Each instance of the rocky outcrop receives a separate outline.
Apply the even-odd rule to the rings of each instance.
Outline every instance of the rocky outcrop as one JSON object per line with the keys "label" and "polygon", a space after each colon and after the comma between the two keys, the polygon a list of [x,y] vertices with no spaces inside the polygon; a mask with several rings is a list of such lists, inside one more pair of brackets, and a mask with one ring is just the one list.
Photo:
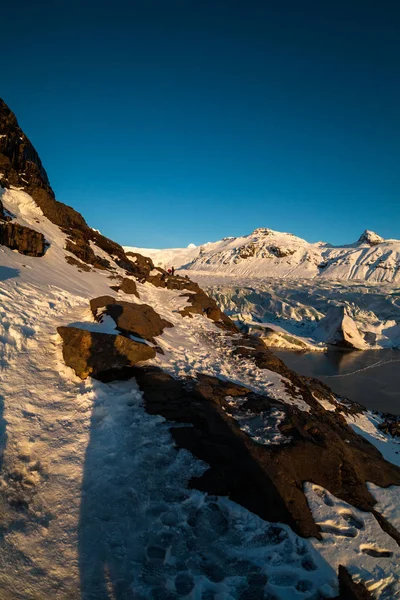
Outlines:
{"label": "rocky outcrop", "polygon": [[117,292],[120,291],[128,295],[134,295],[137,297],[139,297],[136,284],[134,280],[130,278],[121,278],[118,285],[112,286],[110,288]]}
{"label": "rocky outcrop", "polygon": [[121,335],[115,335],[89,331],[73,327],[66,326],[56,328],[63,341],[63,357],[66,364],[73,369],[78,377],[85,379],[90,376],[103,381],[110,381],[114,379],[126,379],[132,376],[132,367],[138,363],[154,357],[156,353],[154,348],[144,343],[139,343]]}
{"label": "rocky outcrop", "polygon": [[313,333],[313,337],[318,340],[339,348],[352,349],[367,349],[368,345],[359,331],[355,322],[348,314],[345,306],[332,306],[324,317],[319,323]]}
{"label": "rocky outcrop", "polygon": [[369,230],[365,230],[360,237],[357,243],[359,245],[368,244],[369,246],[373,246],[378,245],[384,242],[386,240],[374,232]]}
{"label": "rocky outcrop", "polygon": [[136,304],[122,301],[118,301],[111,297],[107,296],[92,299],[90,305],[94,316],[97,317],[100,309],[102,314],[107,314],[113,318],[119,331],[126,335],[133,335],[154,343],[157,336],[161,335],[166,327],[174,326],[166,320],[160,317],[158,313],[150,306],[146,304]]}
{"label": "rocky outcrop", "polygon": [[13,250],[16,250],[22,254],[29,256],[40,257],[45,254],[46,244],[43,234],[16,223],[0,221],[0,245],[4,245]]}
{"label": "rocky outcrop", "polygon": [[350,574],[347,569],[343,565],[339,565],[338,575],[339,583],[339,590],[340,594],[337,600],[372,600],[373,597],[362,582],[358,583],[354,582]]}
{"label": "rocky outcrop", "polygon": [[130,272],[136,276],[140,282],[144,282],[148,280],[151,272],[154,268],[154,265],[151,259],[140,254],[132,252],[127,252],[126,256],[128,257],[131,264],[130,268]]}
{"label": "rocky outcrop", "polygon": [[[144,395],[147,410],[154,414],[160,414],[169,420],[193,426],[172,428],[172,434],[178,445],[187,449],[211,466],[204,475],[191,481],[192,486],[212,494],[228,496],[268,521],[286,522],[300,535],[321,538],[319,527],[315,522],[303,491],[303,481],[312,481],[361,510],[372,511],[375,501],[365,483],[370,480],[380,486],[400,483],[400,469],[385,461],[377,449],[353,431],[339,412],[324,410],[316,400],[312,411],[306,412],[266,396],[256,394],[244,386],[199,374],[196,379],[176,380],[155,367],[134,368],[134,375]],[[282,438],[278,444],[264,444],[251,435],[251,426],[244,430],[239,426],[245,417],[250,424],[253,417],[265,423],[265,428],[276,428]],[[312,397],[313,385],[307,380],[299,378],[298,382]],[[314,394],[330,396],[324,388],[315,386]],[[282,416],[273,423],[276,413]]]}
{"label": "rocky outcrop", "polygon": [[190,286],[186,286],[191,290],[187,293],[181,294],[188,299],[188,306],[184,307],[179,313],[183,316],[191,316],[194,314],[199,314],[205,316],[214,322],[220,328],[233,333],[238,333],[239,331],[237,327],[231,319],[221,311],[215,300],[207,295],[196,283],[190,282]]}
{"label": "rocky outcrop", "polygon": [[97,268],[109,268],[109,262],[97,256],[89,243],[92,242],[102,250],[110,254],[121,268],[135,274],[136,268],[127,257],[122,247],[89,227],[83,217],[72,208],[56,200],[46,172],[37,153],[32,144],[19,126],[16,117],[2,99],[0,99],[0,172],[2,176],[0,180],[0,186],[7,188],[14,186],[22,189],[31,196],[47,218],[53,223],[61,228],[69,237],[67,244],[67,249],[84,262],[92,265]]}

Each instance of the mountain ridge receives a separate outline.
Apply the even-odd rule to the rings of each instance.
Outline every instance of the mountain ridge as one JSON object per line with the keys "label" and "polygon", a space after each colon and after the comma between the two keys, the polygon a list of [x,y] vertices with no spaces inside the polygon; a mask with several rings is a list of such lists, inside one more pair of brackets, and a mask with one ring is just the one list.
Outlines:
{"label": "mountain ridge", "polygon": [[[400,240],[392,239],[385,240],[373,231],[365,230],[356,242],[343,246],[334,246],[326,242],[310,243],[294,234],[278,232],[268,228],[258,228],[248,235],[237,237],[226,237],[216,242],[208,242],[195,248],[157,250],[142,248],[135,250],[149,255],[157,265],[170,266],[185,270],[213,274],[253,277],[275,277],[303,279],[312,278],[323,278],[343,280],[362,280],[374,282],[391,282],[400,281]],[[126,251],[133,248],[126,246]]]}

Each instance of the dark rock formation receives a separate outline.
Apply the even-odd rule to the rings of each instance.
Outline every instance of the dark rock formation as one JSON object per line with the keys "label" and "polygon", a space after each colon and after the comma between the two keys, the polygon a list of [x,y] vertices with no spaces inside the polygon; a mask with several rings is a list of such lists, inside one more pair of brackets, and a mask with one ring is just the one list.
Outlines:
{"label": "dark rock formation", "polygon": [[43,234],[16,223],[0,221],[0,245],[4,245],[13,250],[17,250],[21,253],[28,256],[40,257],[45,254],[46,246],[45,239]]}
{"label": "dark rock formation", "polygon": [[290,248],[286,247],[281,247],[274,245],[273,245],[269,247],[270,252],[279,258],[284,258],[292,255],[295,253],[295,249]]}
{"label": "dark rock formation", "polygon": [[120,245],[103,236],[89,227],[82,216],[72,208],[56,200],[46,172],[34,147],[19,126],[15,116],[4,101],[0,99],[0,172],[4,174],[0,181],[2,187],[8,188],[12,185],[21,188],[31,196],[47,218],[62,229],[69,237],[66,248],[84,262],[91,264],[97,268],[108,268],[109,262],[96,256],[89,243],[91,241],[100,248],[111,255],[120,267],[135,274],[135,269]]}
{"label": "dark rock formation", "polygon": [[83,271],[88,272],[92,271],[92,268],[88,265],[87,264],[80,261],[71,256],[65,256],[66,261],[71,265],[76,266],[79,270]]}
{"label": "dark rock formation", "polygon": [[400,437],[400,415],[393,415],[386,413],[382,415],[384,421],[378,427],[385,433],[393,436]]}
{"label": "dark rock formation", "polygon": [[114,291],[121,291],[124,293],[129,295],[132,294],[138,297],[139,297],[136,284],[134,280],[130,278],[122,278],[119,284],[111,287]]}
{"label": "dark rock formation", "polygon": [[[304,481],[310,481],[328,489],[331,493],[363,511],[372,511],[375,500],[366,487],[366,480],[382,486],[400,483],[400,469],[384,460],[378,450],[350,428],[340,412],[326,411],[316,400],[312,411],[306,412],[268,397],[255,394],[245,387],[199,374],[197,379],[176,380],[155,367],[134,368],[134,374],[143,393],[148,412],[159,414],[172,421],[190,424],[194,427],[172,429],[173,437],[178,444],[209,464],[211,468],[201,477],[191,481],[194,487],[212,494],[226,495],[266,520],[285,522],[301,535],[320,537],[320,531],[314,520],[303,491]],[[237,421],[230,416],[231,409],[226,396],[241,397],[239,413],[265,414],[277,407],[285,416],[278,428],[288,441],[278,445],[265,445],[258,443],[240,429]],[[302,384],[304,389],[308,382],[304,380]]]}
{"label": "dark rock formation", "polygon": [[137,253],[127,252],[126,255],[129,259],[131,264],[129,271],[137,277],[139,281],[144,282],[148,280],[150,275],[150,272],[154,269],[154,265],[151,258],[143,256]]}
{"label": "dark rock formation", "polygon": [[133,335],[154,343],[156,337],[162,334],[163,330],[167,327],[172,327],[172,324],[161,318],[155,310],[150,306],[146,304],[135,304],[122,301],[118,301],[111,297],[105,296],[104,297],[96,298],[91,301],[91,310],[96,318],[99,309],[104,308],[103,313],[111,316],[114,320],[119,331],[126,335]]}
{"label": "dark rock formation", "polygon": [[57,330],[63,340],[63,356],[65,363],[75,371],[76,375],[82,379],[91,376],[102,381],[109,381],[115,379],[126,379],[132,376],[132,367],[138,363],[154,357],[156,353],[154,349],[146,344],[136,342],[124,336],[100,333],[67,326],[68,327],[58,327]]}
{"label": "dark rock formation", "polygon": [[183,316],[191,316],[194,314],[199,314],[205,316],[215,322],[216,325],[221,328],[232,333],[238,333],[239,331],[237,327],[230,318],[221,311],[214,299],[210,297],[194,282],[189,282],[187,288],[192,291],[181,295],[188,298],[188,306],[187,306],[179,312]]}
{"label": "dark rock formation", "polygon": [[357,583],[353,582],[352,578],[347,569],[343,565],[339,565],[338,577],[339,579],[339,590],[340,594],[337,600],[371,600],[374,598],[366,588],[363,583]]}

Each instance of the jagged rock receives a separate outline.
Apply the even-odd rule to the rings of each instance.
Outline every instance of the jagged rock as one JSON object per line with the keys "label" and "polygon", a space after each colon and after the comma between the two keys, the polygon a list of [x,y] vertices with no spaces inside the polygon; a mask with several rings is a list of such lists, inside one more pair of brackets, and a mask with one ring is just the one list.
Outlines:
{"label": "jagged rock", "polygon": [[[188,427],[172,428],[172,434],[178,445],[187,449],[211,466],[202,476],[191,481],[192,486],[212,494],[227,496],[268,521],[285,522],[301,535],[320,538],[320,531],[309,508],[303,489],[303,481],[311,481],[327,489],[336,496],[364,511],[373,511],[375,500],[366,487],[367,481],[383,487],[400,484],[400,469],[385,460],[375,447],[353,431],[339,412],[327,411],[313,398],[313,393],[330,402],[331,392],[322,385],[294,374],[297,390],[312,406],[312,411],[307,412],[269,397],[253,393],[249,388],[201,374],[194,379],[177,380],[155,367],[144,366],[134,369],[134,375],[144,395],[147,410],[153,414],[160,414],[170,421],[192,424]],[[264,445],[253,440],[230,415],[231,409],[226,397],[239,397],[242,415],[267,413],[274,407],[285,416],[279,425],[280,432],[287,437],[287,441],[276,445]],[[387,523],[381,516],[383,529],[388,532]]]}
{"label": "jagged rock", "polygon": [[156,311],[150,306],[146,304],[135,304],[122,301],[118,301],[113,298],[108,296],[92,299],[90,305],[95,318],[99,309],[104,308],[103,314],[107,314],[113,318],[117,326],[118,330],[127,335],[134,335],[154,343],[154,338],[162,334],[163,330],[167,327],[174,326],[166,320],[160,317]]}
{"label": "jagged rock", "polygon": [[230,318],[221,311],[214,299],[210,297],[195,283],[191,282],[190,289],[195,290],[181,295],[188,299],[189,304],[180,311],[181,316],[191,316],[194,314],[199,314],[205,316],[215,322],[216,326],[236,334],[239,331],[237,327]]}
{"label": "jagged rock", "polygon": [[15,116],[4,101],[0,98],[0,171],[3,175],[0,181],[2,187],[8,188],[12,185],[22,189],[31,196],[47,218],[53,223],[61,228],[70,237],[67,241],[67,249],[84,262],[91,264],[97,268],[109,268],[109,263],[95,254],[89,243],[91,241],[103,250],[111,255],[119,266],[132,273],[136,273],[136,267],[130,262],[121,246],[89,227],[83,217],[72,208],[56,200],[46,172],[36,151],[30,141],[19,126]]}
{"label": "jagged rock", "polygon": [[118,285],[112,286],[110,287],[115,291],[121,291],[128,295],[132,294],[138,297],[139,297],[136,284],[132,279],[128,278],[122,278],[122,279]]}
{"label": "jagged rock", "polygon": [[130,272],[137,276],[140,281],[144,281],[148,280],[150,273],[154,268],[154,265],[151,259],[140,254],[132,252],[127,252],[127,256],[131,263]]}
{"label": "jagged rock", "polygon": [[363,583],[358,583],[354,582],[351,576],[348,571],[343,565],[339,565],[338,575],[339,583],[339,590],[340,594],[338,600],[372,600],[373,597],[367,589]]}
{"label": "jagged rock", "polygon": [[379,425],[379,429],[380,429],[387,434],[398,437],[400,437],[400,416],[388,414],[383,415],[383,422]]}
{"label": "jagged rock", "polygon": [[85,263],[82,262],[78,260],[71,256],[65,256],[66,261],[71,265],[75,266],[82,271],[88,272],[92,271],[91,267]]}
{"label": "jagged rock", "polygon": [[63,357],[66,364],[73,369],[78,377],[85,380],[89,375],[102,381],[109,381],[115,379],[125,379],[131,376],[131,368],[138,363],[154,357],[156,353],[154,348],[144,343],[139,343],[121,335],[115,335],[89,331],[73,327],[57,327],[58,334],[63,338]]}
{"label": "jagged rock", "polygon": [[273,245],[269,247],[270,252],[276,256],[276,257],[281,258],[287,257],[292,255],[295,253],[295,249],[294,249],[287,247],[282,247]]}
{"label": "jagged rock", "polygon": [[93,267],[100,269],[109,269],[111,265],[109,261],[96,255],[91,247],[84,238],[79,236],[75,236],[74,240],[68,239],[66,241],[66,250],[74,254],[78,258],[82,261],[88,264],[93,265]]}
{"label": "jagged rock", "polygon": [[45,239],[42,233],[40,233],[29,228],[12,222],[2,222],[0,225],[0,244],[4,245],[13,250],[17,250],[22,254],[29,256],[40,257],[45,254],[46,246]]}
{"label": "jagged rock", "polygon": [[348,314],[345,306],[333,306],[328,311],[326,315],[318,324],[312,335],[318,340],[334,346],[349,349],[367,349],[368,345],[359,331],[355,322]]}
{"label": "jagged rock", "polygon": [[367,244],[371,246],[379,245],[379,244],[384,242],[386,240],[374,232],[369,230],[365,230],[360,237],[357,243],[357,244],[361,245],[363,244]]}

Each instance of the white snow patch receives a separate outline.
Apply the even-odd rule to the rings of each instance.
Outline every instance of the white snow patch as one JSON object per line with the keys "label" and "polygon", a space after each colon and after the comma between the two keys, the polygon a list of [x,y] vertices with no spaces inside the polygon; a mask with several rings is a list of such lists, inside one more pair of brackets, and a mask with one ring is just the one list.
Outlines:
{"label": "white snow patch", "polygon": [[400,549],[396,542],[382,530],[372,513],[363,512],[340,500],[321,487],[310,483],[305,483],[304,487],[308,502],[314,518],[322,531],[322,541],[312,540],[314,547],[337,572],[340,563],[347,568],[356,582],[362,581],[375,598],[390,600],[400,593],[400,574],[398,568],[400,557]]}
{"label": "white snow patch", "polygon": [[382,417],[376,414],[369,412],[365,412],[360,414],[344,414],[345,419],[355,432],[365,438],[377,448],[386,460],[400,467],[400,440],[381,431],[378,427],[383,421]]}

